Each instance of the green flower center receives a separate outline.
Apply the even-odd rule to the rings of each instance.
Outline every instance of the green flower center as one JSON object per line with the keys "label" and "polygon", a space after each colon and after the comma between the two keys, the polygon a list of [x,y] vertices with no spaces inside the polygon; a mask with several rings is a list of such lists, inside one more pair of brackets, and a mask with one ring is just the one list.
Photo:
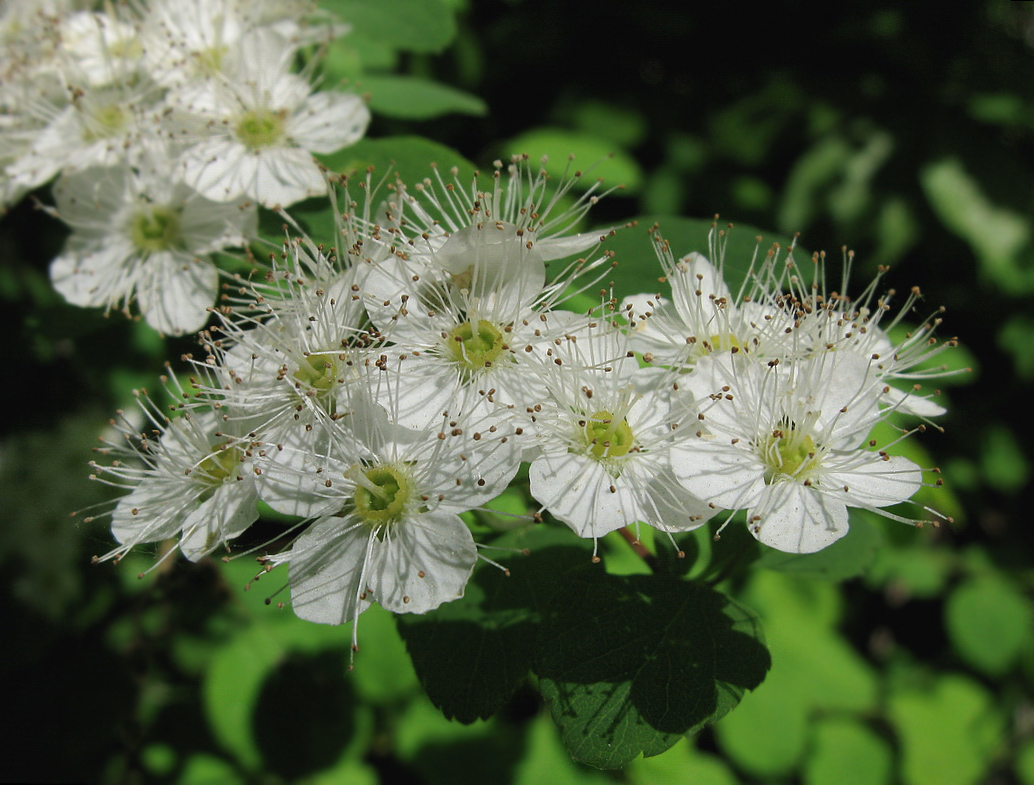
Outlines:
{"label": "green flower center", "polygon": [[741,344],[735,335],[731,333],[722,333],[710,336],[709,342],[712,351],[719,351],[742,350],[743,348]]}
{"label": "green flower center", "polygon": [[310,353],[304,357],[298,368],[293,375],[295,379],[317,392],[318,397],[322,397],[338,380],[338,367],[336,355],[317,353]]}
{"label": "green flower center", "polygon": [[244,113],[238,121],[235,131],[237,138],[250,150],[260,149],[278,144],[284,135],[284,114],[267,109],[256,109]]}
{"label": "green flower center", "polygon": [[130,238],[136,248],[144,252],[158,252],[182,248],[180,213],[172,208],[155,206],[138,211],[132,218],[130,224]]}
{"label": "green flower center", "polygon": [[780,477],[800,478],[819,464],[818,450],[811,436],[798,432],[791,426],[788,432],[777,430],[773,432],[764,448],[762,458],[766,466],[764,477],[766,484],[770,484]]}
{"label": "green flower center", "polygon": [[217,45],[205,50],[199,51],[195,53],[196,61],[198,69],[201,73],[211,75],[219,73],[225,55],[228,51],[228,47],[224,45],[222,46]]}
{"label": "green flower center", "polygon": [[364,471],[358,467],[350,474],[357,483],[353,499],[355,511],[367,524],[378,526],[396,519],[403,513],[410,496],[410,488],[408,479],[401,471],[391,466],[377,466]]}
{"label": "green flower center", "polygon": [[101,103],[89,108],[85,120],[86,129],[84,135],[86,141],[91,142],[116,136],[125,128],[128,122],[128,112],[118,103]]}
{"label": "green flower center", "polygon": [[502,332],[493,324],[485,320],[478,320],[476,332],[471,322],[464,322],[453,329],[446,338],[448,350],[457,363],[470,373],[483,369],[497,360],[504,353],[504,341]]}
{"label": "green flower center", "polygon": [[218,450],[207,457],[200,463],[192,475],[199,481],[214,488],[220,485],[232,477],[235,477],[240,467],[242,454],[238,447],[229,447]]}
{"label": "green flower center", "polygon": [[632,430],[625,418],[617,420],[611,412],[601,410],[592,414],[585,426],[584,433],[586,441],[590,454],[597,459],[622,457],[630,452],[634,445],[634,438]]}

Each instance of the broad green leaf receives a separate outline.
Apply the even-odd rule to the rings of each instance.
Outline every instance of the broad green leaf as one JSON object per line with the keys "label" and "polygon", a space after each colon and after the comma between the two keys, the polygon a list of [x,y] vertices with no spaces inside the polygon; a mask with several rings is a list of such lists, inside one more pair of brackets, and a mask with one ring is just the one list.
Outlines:
{"label": "broad green leaf", "polygon": [[942,594],[953,565],[953,554],[944,550],[936,550],[918,545],[901,547],[887,547],[880,550],[872,568],[866,576],[866,582],[872,586],[891,587],[897,596],[919,598],[933,598]]}
{"label": "broad green leaf", "polygon": [[955,649],[968,664],[983,673],[992,676],[1001,676],[1016,662],[1024,646],[1031,638],[1032,611],[1029,601],[1001,577],[989,576],[966,580],[951,592],[945,607],[945,624]]}
{"label": "broad green leaf", "polygon": [[960,676],[944,675],[933,682],[929,689],[909,688],[892,693],[889,700],[889,715],[899,735],[903,758],[902,763],[903,781],[911,785],[975,785],[983,781],[993,755],[1003,742],[1004,718],[996,713],[991,696],[975,682]]}
{"label": "broad green leaf", "polygon": [[559,178],[579,170],[585,174],[581,182],[588,186],[599,179],[604,188],[621,187],[627,195],[636,192],[642,184],[643,175],[638,163],[629,155],[621,151],[609,140],[590,134],[560,129],[543,128],[529,131],[503,144],[504,153],[508,155],[527,155],[535,162],[543,156],[548,156],[543,166],[552,177]]}
{"label": "broad green leaf", "polygon": [[[374,201],[372,212],[376,215],[376,204],[388,198],[392,193],[385,187],[399,178],[412,187],[430,178],[436,182],[439,175],[445,183],[454,183],[467,190],[474,181],[475,167],[456,151],[430,140],[413,136],[399,136],[377,139],[366,139],[330,155],[318,156],[322,164],[332,172],[349,177],[348,197],[362,205],[367,198]],[[290,211],[291,215],[302,224],[312,238],[330,247],[337,233],[336,211],[327,199],[311,199],[294,206]],[[369,191],[359,184],[365,182],[369,170],[371,185]]]}
{"label": "broad green leaf", "polygon": [[636,758],[625,768],[624,773],[631,785],[723,785],[737,785],[739,780],[728,766],[717,756],[696,751],[692,746],[692,740],[684,740],[660,755],[649,758]]}
{"label": "broad green leaf", "polygon": [[833,717],[816,725],[811,751],[805,761],[803,774],[805,785],[890,785],[894,782],[893,753],[888,743],[866,726],[852,719]]}
{"label": "broad green leaf", "polygon": [[396,136],[377,139],[364,139],[354,145],[332,154],[320,157],[321,162],[332,171],[363,179],[368,167],[373,167],[373,181],[375,185],[390,174],[389,183],[396,175],[408,184],[414,185],[428,178],[435,179],[435,167],[448,182],[453,182],[452,169],[456,167],[458,181],[466,187],[472,182],[475,170],[474,165],[457,152],[436,142],[417,136]]}
{"label": "broad green leaf", "polygon": [[662,575],[615,576],[588,571],[570,576],[563,586],[563,602],[557,604],[542,625],[540,658],[533,668],[569,751],[575,759],[599,768],[619,768],[639,755],[657,755],[709,720],[763,680],[771,662],[755,616],[748,610],[702,584]]}
{"label": "broad green leaf", "polygon": [[245,777],[227,761],[205,753],[197,753],[188,758],[182,771],[176,781],[177,785],[243,785],[246,781]]}
{"label": "broad green leaf", "polygon": [[827,548],[812,554],[792,554],[765,547],[756,563],[760,567],[835,581],[844,580],[864,573],[874,561],[882,543],[880,532],[862,516],[852,513],[848,534]]}
{"label": "broad green leaf", "polygon": [[1034,785],[1034,741],[1029,740],[1024,743],[1016,757],[1015,767],[1017,775],[1022,785]]}
{"label": "broad green leaf", "polygon": [[365,76],[361,85],[364,92],[370,95],[370,108],[375,113],[397,118],[418,120],[431,118],[451,113],[484,116],[487,112],[487,106],[480,98],[453,87],[417,77],[401,75]]}
{"label": "broad green leaf", "polygon": [[446,3],[440,0],[320,0],[321,6],[338,14],[341,19],[350,24],[365,37],[390,44],[400,49],[421,52],[440,52],[454,39],[456,31],[455,20]]}
{"label": "broad green leaf", "polygon": [[494,544],[501,547],[529,548],[529,555],[511,554],[496,560],[510,571],[508,576],[494,566],[482,563],[467,586],[464,597],[423,615],[398,615],[398,625],[419,678],[429,698],[448,717],[467,723],[491,716],[504,706],[527,675],[535,656],[541,608],[549,608],[558,589],[560,577],[566,573],[593,567],[587,547],[564,529],[541,526],[507,535]]}
{"label": "broad green leaf", "polygon": [[[809,728],[808,719],[815,711],[870,711],[876,707],[877,685],[871,668],[833,629],[839,616],[839,595],[832,584],[769,571],[755,571],[742,595],[743,601],[759,612],[775,664],[762,689],[746,697],[737,709],[715,726],[722,751],[741,767],[761,778],[785,775],[796,768],[807,749]],[[766,727],[766,733],[758,734],[757,727]]]}
{"label": "broad green leaf", "polygon": [[[732,291],[736,292],[751,266],[763,262],[768,252],[778,245],[783,255],[793,240],[746,224],[732,224],[714,219],[693,219],[674,216],[642,215],[629,220],[630,226],[618,230],[615,236],[608,238],[605,248],[615,253],[617,266],[606,279],[614,281],[617,299],[641,293],[660,293],[666,296],[670,293],[666,284],[659,281],[663,271],[651,241],[651,228],[657,224],[661,237],[667,241],[676,260],[694,251],[702,254],[717,264],[712,251],[724,246],[724,278]],[[793,255],[799,262],[809,258],[809,254],[798,246]],[[710,242],[713,229],[715,245]]]}

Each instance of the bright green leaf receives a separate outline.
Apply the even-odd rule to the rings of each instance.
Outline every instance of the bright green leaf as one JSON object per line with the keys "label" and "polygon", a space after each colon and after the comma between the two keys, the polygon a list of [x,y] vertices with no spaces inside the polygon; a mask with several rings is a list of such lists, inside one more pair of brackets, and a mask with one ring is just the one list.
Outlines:
{"label": "bright green leaf", "polygon": [[350,24],[365,37],[390,44],[400,49],[421,52],[438,52],[443,50],[455,37],[456,27],[452,12],[443,0],[327,0],[319,0],[322,6],[336,13],[344,21]]}
{"label": "bright green leaf", "polygon": [[979,182],[954,157],[927,165],[920,173],[920,180],[931,206],[946,226],[969,243],[979,256],[985,271],[1001,288],[1015,295],[1034,287],[1034,282],[1028,272],[1018,266],[1019,254],[1031,239],[1031,226],[1029,218],[993,204],[983,191]]}
{"label": "bright green leaf", "polygon": [[892,693],[889,702],[889,715],[900,737],[903,781],[911,785],[975,785],[983,780],[993,754],[1002,742],[1003,718],[995,712],[991,696],[975,682],[956,675],[945,675],[935,680],[928,689],[908,688]]}
{"label": "bright green leaf", "polygon": [[1005,673],[1017,660],[1025,643],[1029,641],[1032,621],[1031,603],[1010,584],[998,577],[990,575],[965,581],[952,591],[945,608],[945,623],[955,649],[968,664],[987,675],[999,676]]}
{"label": "bright green leaf", "polygon": [[578,169],[586,174],[583,183],[590,184],[600,179],[604,188],[621,186],[628,195],[638,190],[642,182],[643,176],[639,165],[632,157],[616,148],[613,142],[594,135],[559,129],[535,129],[510,140],[502,145],[505,155],[529,155],[532,161],[537,161],[543,156],[549,156],[543,166],[552,177],[559,178]]}
{"label": "bright green leaf", "polygon": [[401,75],[367,76],[362,81],[362,90],[370,94],[370,107],[373,112],[396,118],[419,120],[454,113],[481,116],[487,113],[487,106],[480,98],[453,87],[417,77]]}
{"label": "bright green leaf", "polygon": [[626,767],[624,773],[631,785],[716,785],[737,785],[739,780],[726,764],[718,757],[710,754],[699,752],[692,748],[692,740],[684,740],[660,755],[648,758],[637,758]]}
{"label": "bright green leaf", "polygon": [[811,750],[804,764],[804,785],[891,785],[894,781],[893,754],[888,743],[866,726],[852,719],[840,718],[830,718],[816,725]]}
{"label": "bright green leaf", "polygon": [[557,730],[546,713],[541,713],[532,722],[528,730],[524,753],[514,772],[513,785],[541,785],[545,783],[552,785],[607,785],[613,781],[600,773],[583,768],[573,761],[561,742]]}

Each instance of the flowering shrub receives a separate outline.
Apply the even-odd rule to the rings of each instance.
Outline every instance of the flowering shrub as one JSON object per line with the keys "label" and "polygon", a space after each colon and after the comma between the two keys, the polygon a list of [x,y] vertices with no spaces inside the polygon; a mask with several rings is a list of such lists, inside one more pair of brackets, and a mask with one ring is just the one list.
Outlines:
{"label": "flowering shrub", "polygon": [[[897,329],[918,304],[918,289],[899,302],[877,279],[853,295],[850,253],[838,266],[784,243],[746,257],[730,251],[729,231],[713,221],[701,247],[672,247],[661,224],[649,230],[665,289],[617,297],[608,280],[615,266],[653,263],[612,250],[619,238],[643,225],[585,229],[595,203],[608,195],[588,174],[549,175],[545,161],[518,155],[479,174],[424,161],[419,177],[360,166],[370,110],[356,92],[316,88],[323,50],[349,26],[302,3],[157,3],[103,11],[12,2],[3,9],[4,40],[18,41],[4,57],[0,109],[12,143],[0,159],[5,205],[53,179],[54,215],[73,230],[51,267],[52,284],[71,304],[137,313],[163,334],[201,332],[184,381],[171,368],[163,384],[176,403],[168,412],[141,390],[138,412],[120,412],[94,466],[96,478],[126,492],[108,508],[115,545],[97,560],[119,562],[139,544],[165,543],[165,557],[256,559],[256,580],[280,582],[267,599],[310,622],[350,626],[352,652],[363,644],[360,616],[374,604],[394,613],[425,692],[445,715],[467,722],[499,712],[531,674],[574,758],[607,769],[659,752],[734,709],[745,692],[759,688],[771,664],[757,614],[715,588],[727,567],[719,558],[693,563],[701,537],[733,540],[740,559],[774,551],[852,559],[852,507],[914,525],[947,519],[929,507],[903,507],[923,486],[940,484],[936,471],[892,451],[944,411],[926,381],[944,372],[930,361],[954,342],[938,343],[936,314],[902,337]],[[598,541],[617,531],[651,574],[611,573]],[[252,537],[261,516],[284,524],[274,536]],[[913,424],[889,440],[873,433],[904,417]],[[259,232],[260,215],[285,224],[281,238]],[[309,227],[300,201],[323,198]],[[500,499],[518,502],[504,517]]]}

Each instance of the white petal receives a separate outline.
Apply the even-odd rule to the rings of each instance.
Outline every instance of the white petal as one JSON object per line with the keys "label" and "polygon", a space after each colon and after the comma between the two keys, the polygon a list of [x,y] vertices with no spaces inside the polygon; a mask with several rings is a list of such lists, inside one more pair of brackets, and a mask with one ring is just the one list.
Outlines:
{"label": "white petal", "polygon": [[557,518],[565,522],[581,537],[601,537],[609,532],[634,523],[641,517],[636,497],[626,482],[620,482],[620,478],[613,478],[599,462],[588,457],[570,453],[543,455],[532,463],[529,472],[531,494]]}
{"label": "white petal", "polygon": [[183,536],[180,542],[180,549],[189,560],[196,561],[223,544],[237,537],[258,518],[258,496],[255,483],[247,478],[241,481],[228,481],[216,488],[215,493],[188,516],[183,523]]}
{"label": "white petal", "polygon": [[292,607],[297,616],[306,620],[327,624],[342,624],[351,621],[370,605],[370,599],[359,599],[362,588],[360,584],[368,550],[377,545],[376,538],[370,528],[350,516],[322,518],[316,521],[294,544],[288,557]]}
{"label": "white petal", "polygon": [[827,547],[848,533],[848,516],[846,506],[837,499],[796,482],[778,482],[767,487],[766,492],[759,505],[748,513],[748,525],[751,531],[760,542],[781,551],[792,553],[812,553]]}
{"label": "white petal", "polygon": [[841,471],[833,469],[823,474],[821,481],[823,488],[830,486],[836,489],[844,489],[842,498],[847,505],[883,507],[910,499],[922,486],[922,469],[908,458],[894,456],[885,461],[876,454],[872,453],[873,461]]}
{"label": "white petal", "polygon": [[146,269],[138,284],[137,298],[140,309],[148,324],[164,334],[177,335],[198,330],[208,321],[208,310],[214,303],[218,290],[218,272],[211,262],[176,253],[157,253],[148,257],[144,263]]}
{"label": "white petal", "polygon": [[372,548],[367,566],[366,584],[372,592],[372,598],[385,608],[394,612],[424,613],[446,602],[461,597],[477,560],[477,550],[470,532],[458,516],[450,513],[428,512],[405,519],[390,528],[385,537]]}
{"label": "white petal", "polygon": [[729,444],[721,444],[703,440],[673,446],[670,455],[673,471],[680,484],[701,500],[726,509],[742,509],[755,505],[765,489],[764,476],[764,467],[751,451]]}
{"label": "white petal", "polygon": [[370,120],[370,112],[361,98],[353,94],[323,91],[309,97],[295,115],[289,119],[286,132],[299,146],[313,152],[322,153],[331,153],[359,141],[365,133]]}

